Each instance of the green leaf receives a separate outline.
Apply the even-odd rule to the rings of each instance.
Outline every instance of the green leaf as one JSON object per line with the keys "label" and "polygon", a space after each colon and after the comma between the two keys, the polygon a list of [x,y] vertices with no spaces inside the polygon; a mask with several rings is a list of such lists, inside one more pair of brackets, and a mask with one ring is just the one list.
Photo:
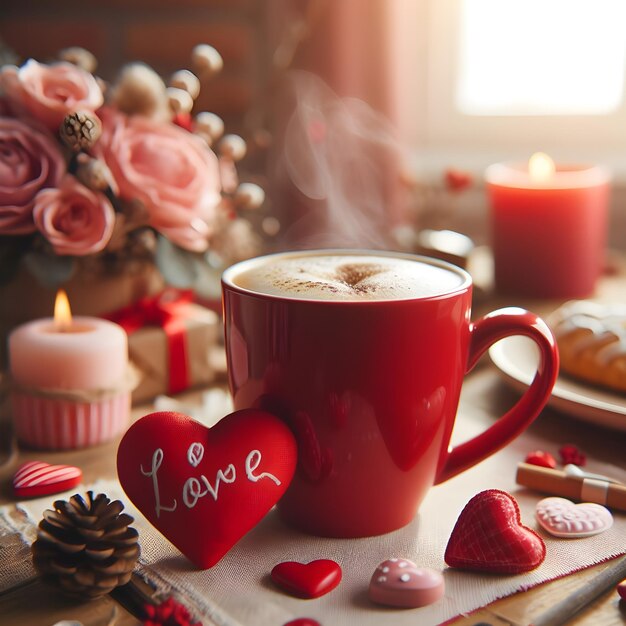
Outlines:
{"label": "green leaf", "polygon": [[205,255],[184,250],[176,246],[164,237],[159,235],[157,241],[155,260],[158,268],[168,284],[183,289],[191,289],[201,296],[208,298],[219,298],[221,291],[221,277],[222,269],[213,267],[207,262]]}
{"label": "green leaf", "polygon": [[76,267],[76,257],[66,256],[51,255],[40,252],[32,251],[23,256],[23,260],[24,264],[34,277],[44,286],[50,288],[55,288],[68,281],[74,272]]}

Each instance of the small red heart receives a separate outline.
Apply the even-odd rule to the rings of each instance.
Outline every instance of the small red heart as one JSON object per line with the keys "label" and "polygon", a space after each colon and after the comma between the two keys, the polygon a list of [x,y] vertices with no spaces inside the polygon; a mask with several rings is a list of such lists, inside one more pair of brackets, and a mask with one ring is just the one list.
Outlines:
{"label": "small red heart", "polygon": [[492,489],[476,494],[467,504],[458,518],[447,545],[445,553],[445,561],[449,566],[465,569],[508,574],[515,574],[532,570],[540,565],[545,557],[546,547],[540,536],[533,530],[521,524],[521,518],[518,504],[511,495],[503,491]]}
{"label": "small red heart", "polygon": [[318,621],[311,618],[297,618],[288,622],[283,626],[322,626]]}
{"label": "small red heart", "polygon": [[32,461],[24,464],[18,469],[13,479],[13,487],[16,498],[28,498],[59,493],[67,490],[79,484],[82,479],[82,472],[79,468],[68,465],[53,465],[38,461]]}
{"label": "small red heart", "polygon": [[236,542],[257,524],[282,496],[291,481],[296,465],[296,444],[292,433],[284,423],[269,413],[250,409],[236,412],[224,417],[211,429],[185,415],[171,412],[161,412],[147,415],[131,426],[124,436],[118,449],[117,466],[119,480],[127,495],[151,523],[184,554],[199,567],[207,568],[217,563]]}
{"label": "small red heart", "polygon": [[291,561],[279,563],[272,569],[271,578],[276,584],[289,593],[298,597],[311,599],[319,597],[331,591],[338,586],[342,577],[341,567],[334,561],[326,559],[319,559],[306,564]]}
{"label": "small red heart", "polygon": [[554,457],[549,453],[541,450],[537,450],[528,454],[525,459],[526,463],[547,468],[554,469],[557,467],[557,463]]}

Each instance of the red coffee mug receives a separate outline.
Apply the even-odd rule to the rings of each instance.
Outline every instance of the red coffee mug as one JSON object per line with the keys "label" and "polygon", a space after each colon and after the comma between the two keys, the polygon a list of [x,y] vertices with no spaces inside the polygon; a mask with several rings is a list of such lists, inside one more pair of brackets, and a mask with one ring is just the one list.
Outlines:
{"label": "red coffee mug", "polygon": [[[313,534],[337,537],[377,536],[409,524],[430,487],[462,472],[506,445],[533,421],[547,402],[558,372],[558,353],[553,335],[545,323],[532,313],[514,308],[492,312],[476,322],[471,322],[471,277],[461,269],[437,260],[398,253],[349,251],[354,254],[408,258],[456,273],[460,286],[437,296],[396,300],[362,301],[317,300],[270,295],[239,286],[236,278],[255,264],[271,262],[286,255],[342,254],[348,251],[312,251],[272,255],[239,263],[226,270],[222,278],[226,348],[230,386],[236,409],[259,407],[278,415],[292,428],[298,443],[298,469],[288,490],[277,506],[286,522]],[[482,434],[449,450],[463,377],[492,343],[511,335],[531,336],[539,348],[541,359],[535,379],[516,405]]]}

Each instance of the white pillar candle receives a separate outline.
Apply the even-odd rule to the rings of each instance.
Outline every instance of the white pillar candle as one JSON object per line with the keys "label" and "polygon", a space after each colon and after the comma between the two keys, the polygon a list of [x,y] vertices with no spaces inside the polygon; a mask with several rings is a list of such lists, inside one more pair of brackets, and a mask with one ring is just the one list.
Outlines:
{"label": "white pillar candle", "polygon": [[61,326],[50,317],[26,323],[13,331],[9,339],[9,353],[11,373],[15,381],[23,387],[66,390],[86,390],[109,389],[119,386],[126,373],[128,362],[127,334],[119,325],[96,317],[74,317],[68,327]]}
{"label": "white pillar candle", "polygon": [[12,394],[13,416],[17,435],[21,442],[39,449],[73,449],[98,444],[111,439],[126,427],[130,409],[130,389],[127,377],[128,361],[127,334],[119,325],[98,318],[88,317],[72,318],[64,292],[59,292],[55,306],[55,317],[28,322],[14,330],[9,337],[10,370],[16,385]]}

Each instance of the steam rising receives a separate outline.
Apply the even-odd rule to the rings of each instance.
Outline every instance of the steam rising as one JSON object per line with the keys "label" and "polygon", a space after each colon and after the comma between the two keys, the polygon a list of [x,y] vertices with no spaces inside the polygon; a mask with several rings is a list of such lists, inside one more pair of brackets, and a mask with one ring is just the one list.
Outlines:
{"label": "steam rising", "polygon": [[389,247],[392,225],[390,206],[399,180],[398,170],[402,157],[400,147],[394,136],[391,124],[363,101],[353,98],[339,98],[319,77],[306,72],[298,71],[290,74],[295,100],[294,110],[287,125],[284,140],[284,167],[290,180],[307,200],[307,213],[293,228],[288,235],[300,240],[301,247],[352,247],[375,248]]}

